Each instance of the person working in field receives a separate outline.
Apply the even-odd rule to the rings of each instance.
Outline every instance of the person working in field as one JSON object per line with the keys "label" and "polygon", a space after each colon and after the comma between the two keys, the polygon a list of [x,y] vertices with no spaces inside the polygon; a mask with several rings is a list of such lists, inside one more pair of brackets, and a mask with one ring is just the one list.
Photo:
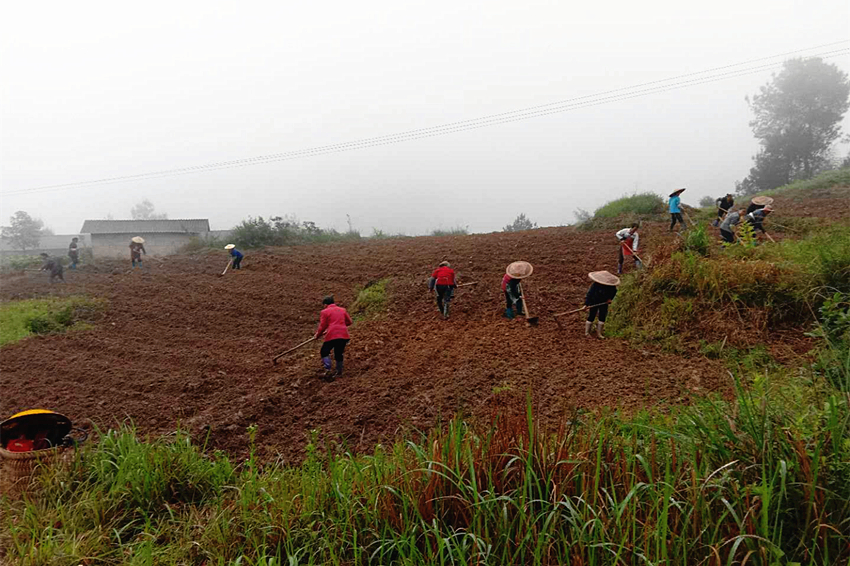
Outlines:
{"label": "person working in field", "polygon": [[585,336],[589,336],[594,321],[598,316],[597,329],[597,338],[604,338],[603,333],[604,324],[607,318],[608,310],[608,306],[613,300],[617,292],[617,287],[620,283],[620,279],[607,271],[598,271],[587,274],[593,282],[586,293],[585,306],[589,308],[585,326]]}
{"label": "person working in field", "polygon": [[241,269],[241,262],[244,256],[239,250],[237,250],[234,244],[227,244],[224,249],[229,251],[231,256],[232,268],[235,270]]}
{"label": "person working in field", "polygon": [[717,218],[712,223],[713,226],[718,227],[734,204],[734,197],[730,194],[727,195],[716,200]]}
{"label": "person working in field", "polygon": [[78,237],[73,237],[71,242],[69,245],[68,256],[70,260],[70,264],[69,269],[75,270],[79,260]]}
{"label": "person working in field", "polygon": [[142,254],[146,255],[146,251],[144,247],[144,238],[138,236],[131,238],[130,249],[132,267],[135,268],[137,262],[140,269],[142,266]]}
{"label": "person working in field", "polygon": [[671,233],[678,221],[684,228],[685,224],[682,215],[680,194],[687,189],[683,188],[678,190],[677,190],[670,194],[668,203],[669,211],[671,215],[671,224],[669,230]]}
{"label": "person working in field", "polygon": [[506,273],[503,277],[501,284],[501,288],[504,293],[506,301],[506,305],[505,318],[514,319],[514,305],[516,308],[516,314],[522,316],[525,311],[523,303],[524,299],[522,293],[521,280],[531,275],[533,268],[530,263],[522,261],[514,262],[507,266]]}
{"label": "person working in field", "polygon": [[746,222],[750,224],[754,230],[758,230],[765,234],[767,234],[763,226],[763,223],[766,217],[773,211],[773,207],[770,205],[765,205],[765,206],[747,214],[746,217]]}
{"label": "person working in field", "polygon": [[41,253],[40,255],[43,259],[44,262],[40,270],[49,271],[50,275],[50,283],[54,283],[57,278],[63,282],[65,282],[63,274],[63,267],[59,258],[52,258],[46,253]]}
{"label": "person working in field", "polygon": [[761,209],[765,207],[773,204],[774,200],[772,197],[762,196],[757,196],[752,199],[749,205],[746,210],[746,214],[750,214],[757,210]]}
{"label": "person working in field", "polygon": [[745,209],[740,209],[740,210],[729,212],[725,217],[723,221],[720,225],[720,235],[724,242],[732,244],[736,243],[736,236],[734,232],[734,227],[738,225],[741,219],[745,214]]}
{"label": "person working in field", "polygon": [[428,282],[429,291],[436,291],[436,300],[438,308],[445,319],[449,317],[449,304],[452,298],[454,291],[457,287],[457,281],[455,273],[448,261],[442,261],[439,266],[432,274]]}
{"label": "person working in field", "polygon": [[625,256],[630,256],[634,257],[635,265],[639,270],[642,266],[641,262],[636,255],[639,243],[639,223],[633,223],[630,228],[625,228],[617,232],[616,236],[619,242],[618,267],[618,274],[622,274]]}
{"label": "person working in field", "polygon": [[[333,296],[326,296],[323,300],[324,307],[321,313],[319,325],[315,337],[317,339],[324,335],[324,341],[320,353],[323,367],[326,371],[326,379],[333,379],[334,375],[337,377],[342,376],[344,364],[344,351],[347,344],[350,340],[350,336],[347,327],[352,324],[352,319],[345,309],[336,305]],[[331,372],[332,366],[330,354],[333,349],[336,365],[336,373]]]}

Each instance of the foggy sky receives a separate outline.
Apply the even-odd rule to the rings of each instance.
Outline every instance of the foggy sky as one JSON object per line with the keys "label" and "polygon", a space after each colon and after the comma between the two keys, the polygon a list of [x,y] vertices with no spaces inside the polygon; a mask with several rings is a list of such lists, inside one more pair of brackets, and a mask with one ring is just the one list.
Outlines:
{"label": "foggy sky", "polygon": [[[850,38],[850,4],[845,0],[802,1],[778,0],[696,2],[560,2],[492,0],[488,2],[199,2],[6,2],[0,22],[0,224],[18,209],[43,219],[56,233],[76,233],[86,218],[129,218],[130,207],[146,197],[171,218],[209,218],[214,229],[228,229],[247,216],[294,215],[326,227],[346,228],[346,213],[365,236],[374,228],[414,235],[461,224],[473,231],[497,231],[522,211],[541,225],[571,224],[575,208],[594,209],[606,201],[637,190],[664,194],[684,185],[683,201],[694,205],[703,195],[721,196],[746,175],[758,146],[748,125],[751,115],[744,98],[770,79],[771,71],[472,131],[330,155],[174,177],[17,195],[2,192],[199,165],[369,138],[538,105]],[[850,56],[827,59],[847,72]]]}

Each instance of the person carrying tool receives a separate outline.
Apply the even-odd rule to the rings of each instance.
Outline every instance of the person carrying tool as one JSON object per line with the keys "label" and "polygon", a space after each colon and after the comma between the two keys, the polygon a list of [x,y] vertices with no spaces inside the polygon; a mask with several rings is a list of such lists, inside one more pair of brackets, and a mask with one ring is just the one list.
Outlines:
{"label": "person carrying tool", "polygon": [[444,318],[449,318],[449,304],[453,296],[454,291],[457,287],[457,281],[455,273],[448,261],[442,261],[429,279],[428,284],[429,291],[436,291],[436,298],[437,306]]}
{"label": "person carrying tool", "polygon": [[69,269],[75,270],[79,260],[78,239],[77,237],[73,237],[71,242],[69,245],[68,256],[70,260],[70,264]]}
{"label": "person carrying tool", "polygon": [[142,254],[146,255],[146,251],[144,247],[144,238],[138,236],[131,238],[130,249],[132,267],[135,268],[137,261],[140,269],[142,266]]}
{"label": "person carrying tool", "polygon": [[227,244],[224,249],[229,251],[231,256],[232,268],[235,270],[241,269],[241,262],[244,256],[240,251],[236,249],[234,244]]}
{"label": "person carrying tool", "polygon": [[774,200],[772,197],[762,196],[757,196],[752,199],[749,205],[746,210],[746,214],[749,214],[755,211],[763,208],[769,205],[773,205]]}
{"label": "person carrying tool", "polygon": [[669,202],[668,200],[669,211],[671,215],[671,223],[669,231],[672,232],[677,221],[685,228],[685,223],[682,214],[679,195],[687,189],[683,188],[675,191],[669,195]]}
{"label": "person carrying tool", "polygon": [[585,306],[590,307],[585,324],[585,336],[590,336],[590,331],[592,327],[594,319],[598,317],[597,328],[597,338],[604,338],[603,333],[604,324],[607,318],[608,310],[608,306],[617,294],[617,287],[620,283],[620,279],[607,271],[599,271],[589,273],[589,277],[593,282],[587,292],[585,300]]}
{"label": "person carrying tool", "polygon": [[718,227],[728,213],[728,212],[734,204],[734,200],[733,195],[729,194],[716,200],[717,218],[712,223],[713,226]]}
{"label": "person carrying tool", "polygon": [[723,221],[720,225],[720,235],[724,242],[734,244],[736,240],[736,237],[733,231],[735,226],[739,224],[740,220],[745,214],[745,209],[738,209],[740,210],[730,212],[726,215]]}
{"label": "person carrying tool", "polygon": [[773,211],[773,207],[770,205],[765,205],[764,207],[754,210],[746,215],[746,222],[752,226],[754,230],[758,230],[767,235],[766,231],[763,226],[764,219]]}
{"label": "person carrying tool", "polygon": [[324,341],[320,351],[321,361],[326,372],[326,378],[333,378],[335,374],[331,372],[332,366],[330,354],[333,349],[336,365],[335,377],[342,376],[344,364],[344,351],[347,344],[350,340],[350,336],[347,327],[352,324],[352,319],[345,309],[336,305],[333,296],[326,296],[323,300],[324,307],[321,313],[319,326],[315,335],[316,340],[324,334]]}
{"label": "person carrying tool", "polygon": [[616,236],[620,243],[618,257],[618,275],[622,274],[624,261],[626,255],[633,256],[636,268],[642,268],[642,263],[636,254],[638,250],[639,240],[639,223],[633,223],[630,228],[625,228],[617,232]]}
{"label": "person carrying tool", "polygon": [[516,306],[516,315],[523,316],[527,310],[524,307],[524,299],[521,284],[521,280],[531,275],[533,268],[530,263],[522,261],[514,262],[507,266],[506,273],[503,277],[501,284],[501,288],[504,293],[506,301],[506,307],[505,316],[509,319],[513,319],[515,315],[512,307]]}
{"label": "person carrying tool", "polygon": [[63,274],[63,267],[59,258],[51,258],[48,254],[44,252],[40,254],[44,262],[41,268],[41,270],[50,272],[50,283],[54,283],[57,278],[63,282],[65,282]]}

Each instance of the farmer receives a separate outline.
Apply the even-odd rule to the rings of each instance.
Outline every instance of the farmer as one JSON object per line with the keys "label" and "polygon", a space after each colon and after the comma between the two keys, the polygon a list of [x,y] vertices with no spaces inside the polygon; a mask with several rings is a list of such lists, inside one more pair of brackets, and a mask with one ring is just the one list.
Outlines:
{"label": "farmer", "polygon": [[52,258],[46,253],[41,253],[40,256],[42,257],[44,262],[40,270],[49,271],[50,273],[50,283],[54,283],[57,278],[63,282],[65,282],[63,274],[63,267],[59,258]]}
{"label": "farmer", "polygon": [[240,251],[236,249],[234,244],[227,244],[224,249],[229,250],[230,256],[231,254],[232,268],[235,270],[241,269],[241,262],[244,256]]}
{"label": "farmer", "polygon": [[765,206],[772,205],[774,201],[773,197],[761,196],[757,196],[752,199],[750,204],[746,210],[746,214],[749,214],[757,210],[764,208]]}
{"label": "farmer", "polygon": [[521,286],[521,280],[531,275],[533,268],[530,263],[522,261],[514,262],[507,266],[506,271],[501,283],[501,288],[505,295],[506,303],[505,317],[513,320],[514,316],[513,306],[516,305],[516,314],[522,316],[525,310],[523,307],[524,299]]}
{"label": "farmer", "polygon": [[728,212],[734,204],[734,197],[730,194],[728,194],[724,197],[716,199],[717,217],[713,222],[712,225],[716,227],[721,223]]}
{"label": "farmer", "polygon": [[619,247],[618,262],[618,275],[622,273],[625,256],[634,256],[635,265],[639,270],[643,265],[636,255],[639,243],[639,223],[633,223],[630,228],[625,228],[617,232],[616,236],[620,243]]}
{"label": "farmer", "polygon": [[745,209],[738,209],[740,210],[730,212],[724,217],[723,221],[719,224],[721,238],[722,238],[724,242],[734,244],[736,240],[736,237],[734,233],[734,227],[738,225],[741,219],[745,214]]}
{"label": "farmer", "polygon": [[454,290],[457,286],[456,276],[448,261],[442,261],[439,266],[432,274],[428,282],[429,291],[436,291],[436,300],[438,308],[445,318],[449,318],[449,304],[452,298]]}
{"label": "farmer", "polygon": [[326,371],[326,378],[333,378],[332,365],[330,355],[332,349],[336,362],[336,376],[343,376],[344,350],[351,337],[346,327],[352,324],[352,320],[346,310],[336,305],[333,296],[326,296],[323,300],[324,307],[321,313],[319,326],[315,336],[316,340],[324,334],[324,341],[320,353],[323,366]]}
{"label": "farmer", "polygon": [[78,237],[73,237],[71,242],[69,245],[68,256],[70,259],[70,264],[69,269],[75,270],[79,259],[78,241]]}
{"label": "farmer", "polygon": [[144,238],[137,236],[132,238],[129,246],[131,254],[132,267],[135,268],[137,261],[140,269],[142,266],[142,254],[146,255],[146,251],[144,247]]}
{"label": "farmer", "polygon": [[607,271],[599,271],[589,273],[589,277],[593,282],[587,292],[585,302],[585,306],[590,308],[585,325],[585,336],[590,336],[590,331],[594,320],[598,315],[597,330],[597,338],[604,338],[602,331],[607,317],[608,310],[608,306],[614,298],[617,292],[616,286],[620,284],[620,279]]}
{"label": "farmer", "polygon": [[760,230],[763,234],[767,234],[763,226],[764,219],[773,211],[773,207],[770,205],[765,205],[764,207],[754,210],[746,215],[746,221],[752,226],[754,230]]}
{"label": "farmer", "polygon": [[680,194],[687,189],[683,188],[673,192],[668,196],[670,197],[668,203],[671,216],[671,223],[669,231],[672,232],[677,221],[684,227],[685,225],[682,215],[682,212],[680,206]]}

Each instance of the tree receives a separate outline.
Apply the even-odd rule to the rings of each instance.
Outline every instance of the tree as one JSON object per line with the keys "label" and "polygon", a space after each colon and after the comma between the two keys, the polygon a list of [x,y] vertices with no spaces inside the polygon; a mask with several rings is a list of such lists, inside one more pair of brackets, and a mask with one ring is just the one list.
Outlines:
{"label": "tree", "polygon": [[714,208],[716,204],[715,198],[709,196],[705,196],[700,199],[699,204],[700,208]]}
{"label": "tree", "polygon": [[167,213],[154,213],[155,207],[147,198],[133,207],[130,213],[133,220],[162,220],[167,219]]}
{"label": "tree", "polygon": [[0,237],[8,241],[13,248],[25,251],[29,249],[35,249],[39,247],[40,238],[43,234],[44,226],[43,221],[33,218],[27,213],[23,211],[17,211],[10,219],[10,226],[0,228]]}
{"label": "tree", "polygon": [[514,232],[533,229],[537,228],[537,224],[528,219],[524,213],[520,213],[515,219],[512,224],[510,224],[504,227],[503,231],[508,232]]}
{"label": "tree", "polygon": [[748,177],[735,185],[739,193],[746,194],[772,189],[798,179],[809,179],[829,165],[831,146],[841,135],[841,121],[850,104],[850,82],[847,75],[834,65],[825,63],[819,58],[787,60],[781,71],[748,102],[755,116],[750,125],[761,146]]}

